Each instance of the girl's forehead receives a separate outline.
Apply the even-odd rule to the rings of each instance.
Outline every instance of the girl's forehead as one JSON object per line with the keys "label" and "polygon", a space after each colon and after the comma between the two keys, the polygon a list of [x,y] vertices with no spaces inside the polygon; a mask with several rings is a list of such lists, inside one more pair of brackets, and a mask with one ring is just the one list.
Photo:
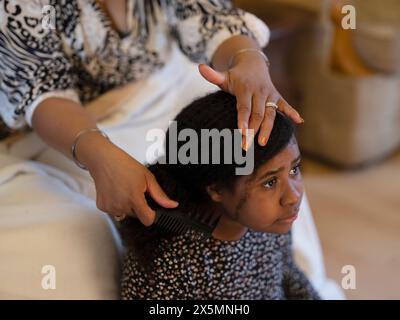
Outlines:
{"label": "girl's forehead", "polygon": [[285,148],[283,148],[280,152],[270,159],[266,161],[256,168],[252,174],[247,176],[242,176],[237,179],[235,184],[236,188],[239,192],[243,191],[250,187],[252,184],[256,184],[258,180],[262,178],[268,171],[274,171],[282,167],[289,167],[293,161],[299,158],[300,154],[296,138],[293,135],[293,137]]}
{"label": "girl's forehead", "polygon": [[282,166],[290,164],[290,163],[296,159],[297,159],[300,154],[300,153],[297,142],[295,139],[291,139],[287,146],[283,148],[280,152],[263,164],[259,167],[259,169],[263,170],[270,170],[278,168]]}
{"label": "girl's forehead", "polygon": [[287,146],[283,148],[280,152],[270,159],[259,166],[250,177],[251,180],[255,181],[270,172],[274,173],[286,168],[291,167],[292,163],[299,159],[300,153],[297,143],[296,139],[291,139]]}

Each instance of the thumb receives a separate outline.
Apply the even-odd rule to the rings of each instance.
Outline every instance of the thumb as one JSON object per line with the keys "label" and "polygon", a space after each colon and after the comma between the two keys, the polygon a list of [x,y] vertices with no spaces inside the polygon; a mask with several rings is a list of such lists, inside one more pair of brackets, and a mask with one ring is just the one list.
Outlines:
{"label": "thumb", "polygon": [[135,213],[137,218],[146,226],[149,226],[153,224],[155,219],[155,214],[154,210],[151,209],[146,201],[144,194],[143,195],[137,198],[134,202],[133,212]]}
{"label": "thumb", "polygon": [[219,72],[215,70],[209,66],[205,64],[200,64],[198,67],[200,73],[205,79],[211,83],[220,87],[221,89],[226,90],[228,86],[227,85],[227,81],[228,77],[226,72]]}
{"label": "thumb", "polygon": [[147,184],[148,188],[147,190],[153,199],[160,205],[166,208],[174,208],[178,206],[178,202],[175,201],[170,199],[165,193],[160,186],[156,180],[153,176],[150,176],[150,177]]}

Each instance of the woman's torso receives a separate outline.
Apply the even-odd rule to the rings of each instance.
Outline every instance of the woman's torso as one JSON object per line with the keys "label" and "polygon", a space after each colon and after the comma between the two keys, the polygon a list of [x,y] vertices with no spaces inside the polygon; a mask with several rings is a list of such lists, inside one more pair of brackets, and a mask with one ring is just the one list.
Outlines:
{"label": "woman's torso", "polygon": [[127,18],[130,22],[128,26],[130,30],[126,35],[120,34],[113,26],[112,21],[96,0],[74,0],[64,3],[57,1],[53,2],[57,15],[63,24],[56,27],[62,38],[63,51],[72,66],[71,75],[75,77],[76,86],[82,103],[86,103],[101,94],[117,86],[143,78],[164,65],[169,50],[168,41],[168,27],[165,23],[165,17],[161,8],[163,1],[152,0],[148,1],[138,0],[127,0]]}
{"label": "woman's torso", "polygon": [[0,140],[5,138],[11,131],[31,128],[31,119],[36,106],[49,97],[62,97],[84,104],[113,88],[145,78],[164,65],[169,59],[171,49],[176,43],[184,54],[192,61],[198,63],[210,63],[213,54],[220,43],[233,35],[244,35],[253,36],[262,47],[267,43],[269,34],[267,26],[254,16],[232,6],[229,1],[221,0],[182,1],[176,0],[126,0],[126,24],[128,32],[122,36],[113,25],[113,21],[96,0],[52,0],[30,1],[0,1],[0,136]]}
{"label": "woman's torso", "polygon": [[[52,9],[48,13],[54,13],[55,20],[46,19],[47,27],[56,27],[51,32],[43,31],[43,23],[41,10],[43,6],[37,3],[20,3],[18,8],[11,3],[3,8],[13,21],[7,21],[8,37],[16,39],[23,37],[24,41],[8,41],[7,46],[13,46],[13,52],[18,52],[18,66],[4,64],[4,72],[12,74],[17,71],[18,81],[8,81],[4,84],[9,96],[10,102],[20,103],[20,109],[10,109],[10,117],[25,113],[24,109],[34,101],[34,89],[25,89],[21,86],[33,87],[37,84],[38,90],[49,90],[38,85],[44,83],[51,87],[51,81],[43,80],[42,77],[51,78],[58,82],[56,89],[63,90],[72,87],[83,105],[113,88],[142,79],[161,67],[167,62],[171,47],[170,31],[173,19],[164,0],[126,0],[126,16],[129,32],[122,34],[115,29],[112,19],[96,0],[50,0],[42,3],[49,3]],[[10,129],[0,116],[0,139],[4,139],[15,131],[21,131]],[[21,100],[21,92],[30,92]],[[30,127],[25,127],[25,131],[31,131]]]}

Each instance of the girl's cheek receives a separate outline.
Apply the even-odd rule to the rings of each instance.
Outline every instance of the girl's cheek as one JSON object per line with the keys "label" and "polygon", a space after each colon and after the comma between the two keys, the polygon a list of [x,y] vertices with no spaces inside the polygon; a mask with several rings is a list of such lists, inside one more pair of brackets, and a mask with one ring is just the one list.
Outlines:
{"label": "girl's cheek", "polygon": [[264,189],[257,186],[253,186],[255,187],[248,190],[246,201],[241,205],[239,212],[239,222],[251,228],[256,230],[262,226],[264,227],[271,224],[276,220],[275,215],[277,214],[276,212],[279,207],[279,200],[276,204],[275,194],[271,193],[267,194]]}
{"label": "girl's cheek", "polygon": [[264,199],[260,199],[259,201],[255,201],[251,207],[246,207],[246,215],[242,215],[249,217],[248,221],[249,225],[251,223],[252,227],[256,229],[260,227],[265,227],[273,224],[276,219],[276,212],[278,207]]}

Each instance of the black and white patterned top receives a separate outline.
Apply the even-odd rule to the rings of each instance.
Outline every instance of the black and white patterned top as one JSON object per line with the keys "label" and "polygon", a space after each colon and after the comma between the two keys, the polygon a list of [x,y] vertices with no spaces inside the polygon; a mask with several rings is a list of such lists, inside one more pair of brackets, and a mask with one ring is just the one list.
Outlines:
{"label": "black and white patterned top", "polygon": [[112,27],[112,22],[96,0],[0,0],[0,140],[12,131],[26,129],[31,131],[31,119],[34,109],[40,102],[49,97],[61,97],[74,100],[83,104],[114,87],[144,78],[167,63],[172,41],[176,41],[183,53],[195,62],[210,63],[213,54],[218,46],[229,37],[241,34],[254,37],[262,48],[268,43],[269,31],[266,25],[253,15],[234,7],[226,0],[127,0],[127,21],[130,31],[123,36]]}
{"label": "black and white patterned top", "polygon": [[282,235],[248,231],[239,241],[223,241],[211,238],[203,242],[193,240],[189,235],[180,235],[168,240],[163,238],[155,251],[152,268],[145,268],[139,262],[133,251],[128,251],[125,260],[123,269],[121,298],[125,300],[130,299],[242,299],[316,299],[320,298],[305,275],[298,268],[293,260],[291,248],[291,234]]}

